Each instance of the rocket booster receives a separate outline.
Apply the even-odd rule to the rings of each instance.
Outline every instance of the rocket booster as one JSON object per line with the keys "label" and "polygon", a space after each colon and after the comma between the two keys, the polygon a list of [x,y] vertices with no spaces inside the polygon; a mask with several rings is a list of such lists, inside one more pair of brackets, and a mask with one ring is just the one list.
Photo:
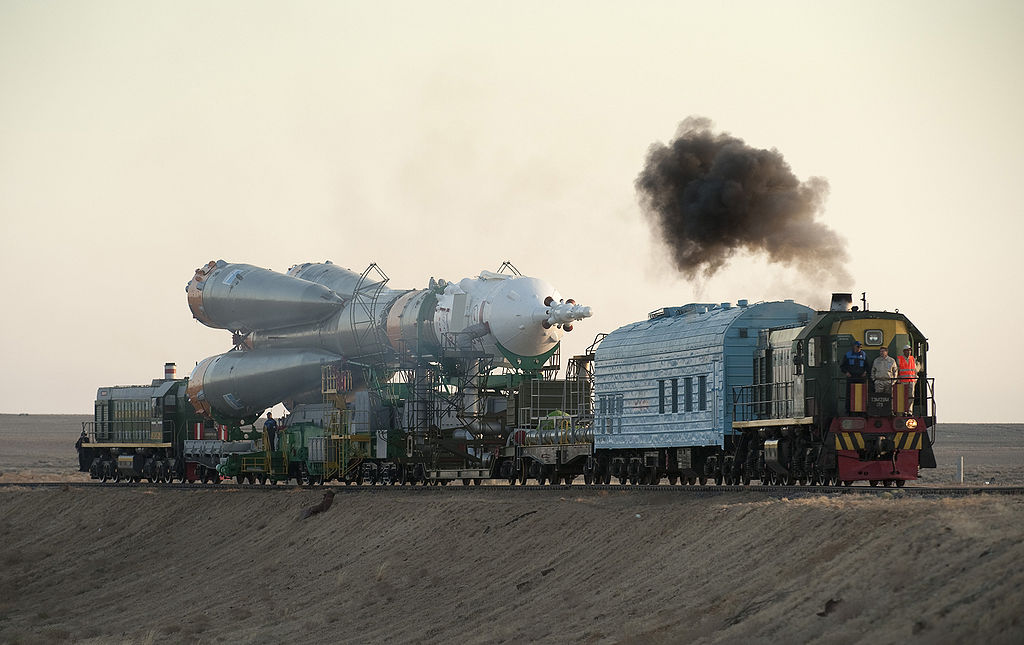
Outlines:
{"label": "rocket booster", "polygon": [[321,363],[343,360],[378,367],[426,356],[436,356],[442,347],[461,348],[474,344],[500,364],[512,365],[511,357],[542,357],[553,349],[575,321],[591,316],[591,309],[561,298],[552,285],[537,278],[484,272],[456,283],[431,280],[427,289],[398,291],[329,262],[295,265],[285,274],[245,264],[231,264],[220,260],[200,268],[186,287],[192,315],[206,326],[234,331],[237,349],[199,363],[190,381],[189,397],[197,411],[233,418],[248,418],[281,401],[319,390]]}

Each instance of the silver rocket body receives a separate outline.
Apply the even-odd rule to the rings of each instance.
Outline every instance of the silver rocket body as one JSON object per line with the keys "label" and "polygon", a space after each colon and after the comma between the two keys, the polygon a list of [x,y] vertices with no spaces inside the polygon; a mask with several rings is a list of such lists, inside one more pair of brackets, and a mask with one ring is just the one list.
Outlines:
{"label": "silver rocket body", "polygon": [[427,289],[397,290],[386,288],[384,279],[373,279],[326,262],[296,265],[285,274],[249,265],[213,261],[198,270],[186,287],[189,305],[195,318],[207,326],[234,331],[236,349],[202,361],[193,372],[188,389],[189,400],[199,412],[224,418],[247,419],[282,401],[314,397],[319,394],[322,364],[336,362],[354,363],[385,373],[396,365],[431,359],[445,347],[455,348],[472,343],[499,365],[511,366],[510,357],[541,357],[555,348],[563,334],[572,329],[572,322],[590,316],[590,309],[562,299],[552,285],[540,279],[487,272],[452,283],[432,280]]}

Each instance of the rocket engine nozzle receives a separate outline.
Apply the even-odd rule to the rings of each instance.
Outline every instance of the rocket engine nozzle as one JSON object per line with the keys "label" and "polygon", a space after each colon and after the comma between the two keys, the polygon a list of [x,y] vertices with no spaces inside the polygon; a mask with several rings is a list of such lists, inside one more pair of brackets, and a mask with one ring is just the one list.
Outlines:
{"label": "rocket engine nozzle", "polygon": [[592,315],[591,307],[576,304],[572,298],[568,300],[552,303],[549,307],[545,321],[549,325],[566,325],[575,321],[581,320]]}

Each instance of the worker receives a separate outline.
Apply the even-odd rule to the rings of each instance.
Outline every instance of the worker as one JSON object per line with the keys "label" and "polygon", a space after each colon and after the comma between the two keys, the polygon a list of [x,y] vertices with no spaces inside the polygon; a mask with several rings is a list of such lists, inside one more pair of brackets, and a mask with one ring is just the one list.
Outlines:
{"label": "worker", "polygon": [[918,375],[918,370],[915,358],[912,354],[912,349],[910,344],[904,345],[902,354],[898,358],[898,368],[899,382],[905,384],[908,402],[912,404]]}
{"label": "worker", "polygon": [[271,451],[275,450],[275,445],[278,425],[276,421],[273,417],[271,411],[267,411],[266,420],[264,423],[264,429],[266,433],[268,442],[268,449]]}
{"label": "worker", "polygon": [[892,384],[897,376],[898,370],[896,360],[889,356],[888,347],[882,346],[879,350],[879,356],[875,358],[872,364],[871,377],[874,384],[874,390],[876,394],[891,393]]}
{"label": "worker", "polygon": [[865,382],[866,366],[866,354],[862,349],[862,345],[860,341],[854,341],[853,346],[844,356],[840,368],[847,378],[847,411],[852,413],[853,385]]}

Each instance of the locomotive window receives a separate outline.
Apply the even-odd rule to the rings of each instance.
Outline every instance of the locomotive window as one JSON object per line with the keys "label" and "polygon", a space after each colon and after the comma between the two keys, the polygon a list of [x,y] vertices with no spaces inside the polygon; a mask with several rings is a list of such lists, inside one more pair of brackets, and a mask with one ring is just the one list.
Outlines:
{"label": "locomotive window", "polygon": [[678,379],[673,378],[671,384],[672,412],[677,414],[678,410]]}
{"label": "locomotive window", "polygon": [[866,330],[864,338],[865,345],[870,346],[882,346],[884,339],[884,335],[882,330]]}
{"label": "locomotive window", "polygon": [[707,411],[707,375],[702,375],[698,377],[698,409],[701,411]]}
{"label": "locomotive window", "polygon": [[664,414],[666,409],[665,402],[665,394],[666,396],[665,387],[665,380],[659,380],[659,413]]}
{"label": "locomotive window", "polygon": [[693,381],[692,377],[686,377],[684,380],[684,408],[686,412],[693,412]]}

